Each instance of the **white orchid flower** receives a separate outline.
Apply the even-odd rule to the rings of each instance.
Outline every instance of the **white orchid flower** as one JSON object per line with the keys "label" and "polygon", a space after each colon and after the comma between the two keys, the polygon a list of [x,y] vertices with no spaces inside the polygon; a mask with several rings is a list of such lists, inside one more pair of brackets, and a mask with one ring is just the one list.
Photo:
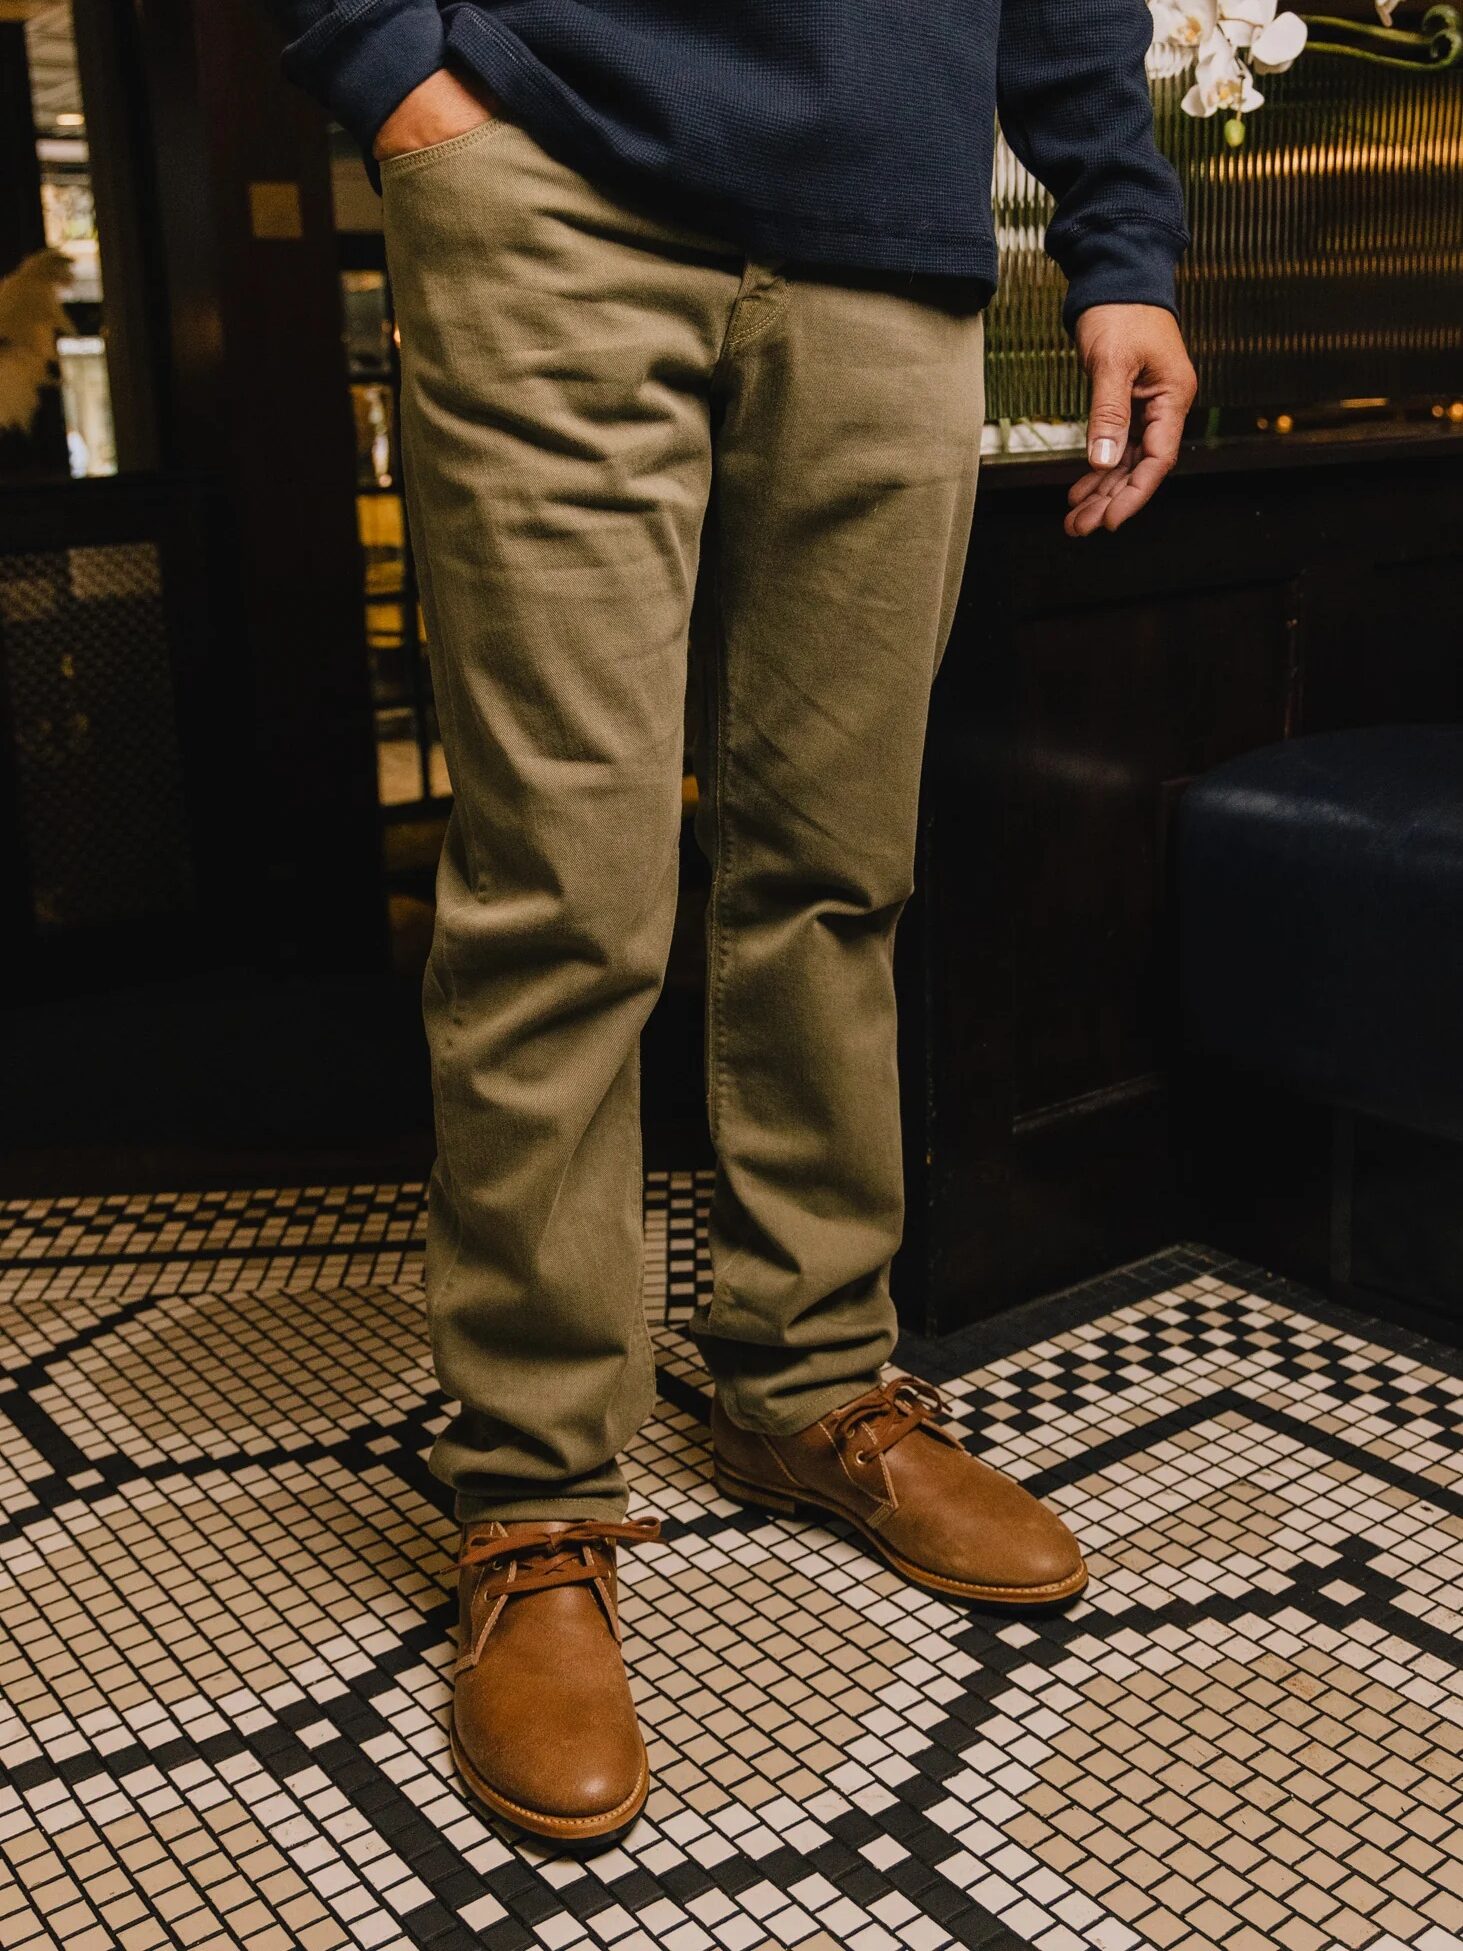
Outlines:
{"label": "white orchid flower", "polygon": [[1246,47],[1273,22],[1276,11],[1276,0],[1221,0],[1218,10],[1219,24],[1229,41],[1236,47]]}
{"label": "white orchid flower", "polygon": [[1307,23],[1295,12],[1286,12],[1277,15],[1271,23],[1252,40],[1249,49],[1249,59],[1254,69],[1261,72],[1281,72],[1289,68],[1305,47],[1308,36]]}
{"label": "white orchid flower", "polygon": [[1144,65],[1153,78],[1177,78],[1194,66],[1196,79],[1180,104],[1186,113],[1208,117],[1222,110],[1234,117],[1263,104],[1264,97],[1254,85],[1250,72],[1282,72],[1292,64],[1307,43],[1306,23],[1295,13],[1277,11],[1277,0],[1150,0],[1154,31]]}
{"label": "white orchid flower", "polygon": [[1216,30],[1218,15],[1217,0],[1152,0],[1151,9],[1154,21],[1154,31],[1147,57],[1147,69],[1150,75],[1166,77],[1182,74],[1194,60],[1200,47]]}
{"label": "white orchid flower", "polygon": [[1180,103],[1183,111],[1195,117],[1208,117],[1222,110],[1231,114],[1244,112],[1262,105],[1264,97],[1254,86],[1249,73],[1226,36],[1217,31],[1202,44],[1199,54],[1195,81]]}

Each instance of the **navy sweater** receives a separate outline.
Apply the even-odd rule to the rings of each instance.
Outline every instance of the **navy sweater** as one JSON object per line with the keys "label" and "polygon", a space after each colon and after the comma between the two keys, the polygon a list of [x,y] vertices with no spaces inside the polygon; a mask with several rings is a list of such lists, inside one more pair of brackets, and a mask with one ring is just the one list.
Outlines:
{"label": "navy sweater", "polygon": [[409,91],[445,63],[481,80],[538,141],[590,177],[645,186],[754,255],[876,270],[962,274],[995,289],[998,260],[990,202],[994,124],[1057,202],[1045,245],[1069,280],[1062,320],[1070,333],[1081,309],[1104,302],[1143,302],[1176,311],[1172,268],[1189,241],[1179,182],[1155,144],[1144,58],[1153,30],[1147,0],[265,0],[286,31],[285,72],[320,99],[368,151],[382,122]]}

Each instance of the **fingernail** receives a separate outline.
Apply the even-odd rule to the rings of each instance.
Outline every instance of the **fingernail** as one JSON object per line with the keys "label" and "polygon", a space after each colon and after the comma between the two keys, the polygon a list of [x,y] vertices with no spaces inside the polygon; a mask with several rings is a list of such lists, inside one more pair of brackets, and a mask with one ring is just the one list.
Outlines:
{"label": "fingernail", "polygon": [[1091,452],[1091,459],[1096,466],[1109,466],[1117,459],[1117,443],[1111,438],[1100,438],[1093,445]]}

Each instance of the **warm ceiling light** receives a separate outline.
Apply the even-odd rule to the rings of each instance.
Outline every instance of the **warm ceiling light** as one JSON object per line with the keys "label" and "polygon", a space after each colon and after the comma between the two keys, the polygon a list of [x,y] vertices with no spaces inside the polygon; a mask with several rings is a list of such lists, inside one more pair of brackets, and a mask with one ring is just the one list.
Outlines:
{"label": "warm ceiling light", "polygon": [[69,128],[80,128],[85,126],[85,116],[78,112],[65,112],[57,115],[55,119],[56,127]]}

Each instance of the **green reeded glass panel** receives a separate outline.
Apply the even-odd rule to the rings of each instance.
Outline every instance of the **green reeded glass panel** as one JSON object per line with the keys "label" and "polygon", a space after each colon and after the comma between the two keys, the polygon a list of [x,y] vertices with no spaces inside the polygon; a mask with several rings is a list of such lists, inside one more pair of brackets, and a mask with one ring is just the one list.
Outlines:
{"label": "green reeded glass panel", "polygon": [[[1284,74],[1256,75],[1266,103],[1246,118],[1245,142],[1236,150],[1225,144],[1220,117],[1196,120],[1178,109],[1189,78],[1153,83],[1157,140],[1180,174],[1194,242],[1179,271],[1179,304],[1205,407],[1303,407],[1361,398],[1394,399],[1463,391],[1463,68],[1429,72],[1394,69],[1311,50]],[[998,140],[992,200],[1002,256],[1001,287],[987,314],[989,418],[1072,419],[1085,413],[1085,388],[1074,353],[1059,323],[1063,281],[1040,247],[1053,202]]]}

